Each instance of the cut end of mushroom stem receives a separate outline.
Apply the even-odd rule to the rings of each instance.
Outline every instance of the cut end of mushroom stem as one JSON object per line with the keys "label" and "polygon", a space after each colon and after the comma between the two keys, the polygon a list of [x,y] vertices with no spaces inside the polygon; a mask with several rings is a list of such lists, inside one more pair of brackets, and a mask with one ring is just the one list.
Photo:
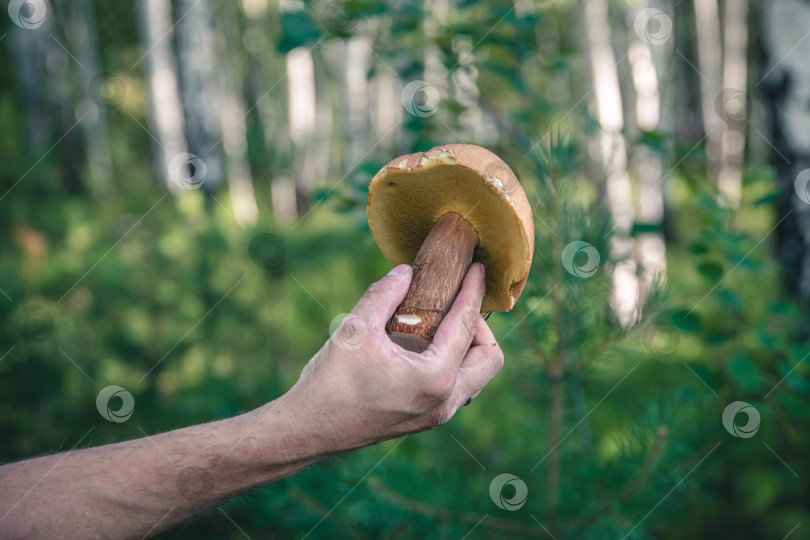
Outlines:
{"label": "cut end of mushroom stem", "polygon": [[405,349],[420,353],[426,349],[432,341],[437,329],[459,292],[463,278],[472,261],[473,252],[478,242],[478,235],[474,227],[460,215],[450,212],[441,217],[423,243],[413,263],[413,279],[406,297],[386,325],[386,330],[392,340]]}

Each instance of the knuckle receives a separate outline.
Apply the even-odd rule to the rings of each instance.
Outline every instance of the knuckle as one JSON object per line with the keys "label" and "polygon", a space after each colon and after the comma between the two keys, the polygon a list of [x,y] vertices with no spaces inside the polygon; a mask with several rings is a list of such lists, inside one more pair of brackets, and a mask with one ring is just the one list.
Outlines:
{"label": "knuckle", "polygon": [[408,414],[415,416],[422,416],[431,412],[441,406],[443,402],[437,398],[426,395],[420,395],[413,400],[407,410]]}
{"label": "knuckle", "polygon": [[479,311],[473,307],[467,307],[460,312],[460,322],[463,329],[469,336],[473,335],[477,326],[480,315]]}
{"label": "knuckle", "polygon": [[367,292],[373,294],[377,294],[381,293],[387,289],[387,283],[385,279],[382,279],[372,283],[367,289]]}
{"label": "knuckle", "polygon": [[388,288],[382,280],[377,282],[373,283],[367,288],[366,292],[363,297],[363,301],[373,305],[379,302],[382,297],[384,297],[387,292]]}
{"label": "knuckle", "polygon": [[429,430],[438,428],[448,422],[452,416],[443,406],[438,408],[424,415],[424,427]]}
{"label": "knuckle", "polygon": [[493,353],[494,357],[494,362],[496,366],[496,373],[500,371],[503,368],[505,359],[504,354],[500,347],[494,344],[494,349]]}
{"label": "knuckle", "polygon": [[437,369],[426,373],[425,393],[434,401],[438,400],[444,402],[451,394],[455,386],[456,378],[455,374],[447,369]]}

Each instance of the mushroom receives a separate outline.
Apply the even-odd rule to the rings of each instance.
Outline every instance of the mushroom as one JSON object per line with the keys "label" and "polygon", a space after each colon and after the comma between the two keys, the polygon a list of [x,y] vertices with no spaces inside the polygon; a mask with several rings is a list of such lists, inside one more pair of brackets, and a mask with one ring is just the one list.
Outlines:
{"label": "mushroom", "polygon": [[449,144],[394,159],[380,170],[370,182],[367,212],[369,227],[381,251],[392,265],[413,264],[413,279],[407,295],[386,325],[386,331],[394,342],[411,351],[422,352],[427,348],[460,289],[462,280],[473,260],[482,262],[486,270],[486,289],[481,312],[510,311],[521,294],[528,277],[534,248],[534,231],[531,207],[513,171],[498,156],[483,148],[468,144]]}

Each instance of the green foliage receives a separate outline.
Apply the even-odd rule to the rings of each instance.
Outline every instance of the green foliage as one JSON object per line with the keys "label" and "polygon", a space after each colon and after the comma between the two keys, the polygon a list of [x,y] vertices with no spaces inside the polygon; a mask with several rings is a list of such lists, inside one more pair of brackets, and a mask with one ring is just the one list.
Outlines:
{"label": "green foliage", "polygon": [[[161,536],[165,538],[242,538],[230,519],[254,537],[374,538],[544,538],[546,526],[559,538],[717,538],[780,537],[803,517],[802,485],[779,460],[784,460],[801,476],[810,441],[804,428],[809,387],[802,309],[780,293],[778,267],[768,242],[777,194],[771,170],[754,168],[744,175],[744,199],[739,211],[721,204],[705,175],[705,151],[668,134],[647,131],[627,135],[631,143],[662,155],[677,175],[668,181],[667,280],[649,294],[642,319],[629,329],[618,324],[611,311],[609,269],[622,262],[611,255],[611,225],[598,183],[588,169],[586,138],[597,128],[584,103],[576,103],[585,86],[577,11],[567,3],[460,2],[439,25],[417,4],[358,1],[274,14],[260,22],[268,44],[251,61],[282,77],[284,52],[324,40],[346,40],[365,23],[373,30],[374,70],[393,69],[403,81],[423,76],[425,48],[435,48],[445,69],[475,71],[480,92],[477,105],[498,128],[487,132],[464,118],[474,107],[455,98],[453,78],[435,116],[404,116],[402,151],[418,151],[450,140],[482,141],[515,168],[535,209],[535,254],[531,277],[514,312],[493,314],[488,322],[507,355],[504,371],[445,427],[333,458],[286,480],[238,498],[214,510]],[[327,338],[332,317],[350,310],[367,286],[389,269],[370,237],[363,212],[368,178],[391,157],[375,151],[345,175],[331,170],[326,186],[310,193],[311,215],[294,228],[275,226],[264,211],[261,223],[245,231],[227,214],[227,196],[217,191],[220,206],[196,192],[170,197],[149,168],[150,139],[131,119],[145,120],[145,109],[110,111],[110,135],[117,178],[99,179],[73,194],[64,184],[58,154],[41,157],[20,136],[26,123],[9,72],[0,71],[0,119],[0,143],[0,194],[11,191],[0,203],[0,434],[0,459],[8,461],[54,451],[127,439],[236,414],[281,395]],[[296,161],[285,134],[263,134],[254,113],[248,117],[249,148],[261,209],[268,208],[269,170],[288,174]],[[103,64],[112,72],[140,57],[134,25],[97,1]],[[761,431],[752,439],[733,439],[720,424],[723,408],[733,400],[749,401],[763,413]],[[120,425],[103,420],[94,407],[98,390],[113,383],[128,388],[137,402],[133,418]],[[490,482],[502,472],[516,475],[529,487],[526,504],[516,512],[497,507],[489,495]],[[585,242],[599,253],[599,269],[589,277],[576,276],[562,262],[571,242]],[[661,234],[660,226],[636,223],[631,235]],[[349,144],[338,130],[331,151],[339,153]],[[129,91],[142,94],[145,82],[133,73]],[[570,262],[575,268],[588,265],[587,252],[578,252]]]}

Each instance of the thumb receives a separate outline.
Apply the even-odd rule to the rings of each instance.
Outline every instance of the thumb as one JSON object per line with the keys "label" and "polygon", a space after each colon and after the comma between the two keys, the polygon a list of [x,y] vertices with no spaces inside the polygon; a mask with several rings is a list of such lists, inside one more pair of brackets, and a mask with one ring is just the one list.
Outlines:
{"label": "thumb", "polygon": [[412,279],[412,268],[408,265],[403,264],[394,268],[384,277],[370,286],[352,310],[352,314],[357,316],[363,320],[369,325],[383,327],[394,312],[396,308],[404,299]]}

